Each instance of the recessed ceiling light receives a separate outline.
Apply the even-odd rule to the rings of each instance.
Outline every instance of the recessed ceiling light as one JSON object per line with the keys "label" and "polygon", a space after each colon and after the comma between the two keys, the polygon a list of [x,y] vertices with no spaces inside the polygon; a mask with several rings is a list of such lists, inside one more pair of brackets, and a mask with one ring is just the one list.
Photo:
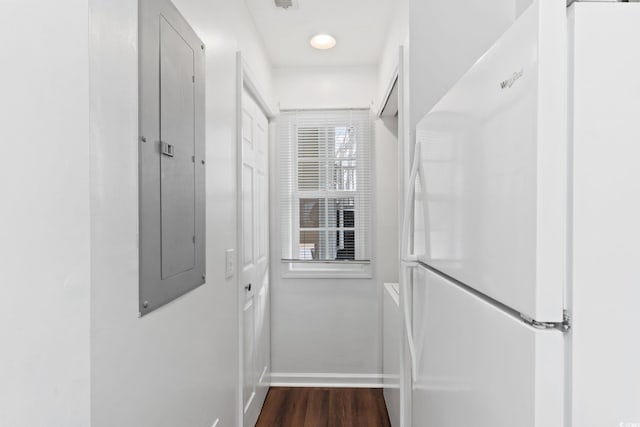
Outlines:
{"label": "recessed ceiling light", "polygon": [[310,40],[311,46],[317,49],[325,50],[333,48],[336,44],[336,39],[330,35],[326,34],[319,34],[315,36]]}

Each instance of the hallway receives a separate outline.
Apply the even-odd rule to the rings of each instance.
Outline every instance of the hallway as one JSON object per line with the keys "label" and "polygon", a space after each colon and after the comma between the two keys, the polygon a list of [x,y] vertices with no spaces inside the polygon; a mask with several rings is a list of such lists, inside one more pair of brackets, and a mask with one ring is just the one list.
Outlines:
{"label": "hallway", "polygon": [[0,0],[0,144],[4,157],[0,172],[0,427],[640,427],[640,220],[640,52],[640,0],[68,0]]}
{"label": "hallway", "polygon": [[390,427],[390,422],[383,396],[382,389],[352,388],[307,388],[273,387],[269,391],[256,427],[356,427],[360,426],[373,427]]}

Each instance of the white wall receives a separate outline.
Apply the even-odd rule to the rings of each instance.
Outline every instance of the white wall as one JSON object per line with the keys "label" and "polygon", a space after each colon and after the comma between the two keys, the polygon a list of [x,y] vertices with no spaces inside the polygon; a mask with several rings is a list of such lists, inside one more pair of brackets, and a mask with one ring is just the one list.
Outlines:
{"label": "white wall", "polygon": [[[375,120],[378,155],[376,169],[394,167],[389,173],[395,172],[397,178],[393,181],[396,185],[395,193],[398,200],[397,211],[393,213],[393,223],[382,221],[389,225],[393,224],[399,234],[401,223],[401,216],[402,186],[399,182],[403,173],[403,165],[397,159],[402,159],[407,129],[405,122],[408,115],[409,85],[408,71],[409,43],[409,0],[397,0],[394,4],[393,12],[386,35],[386,41],[381,54],[378,69],[376,97],[374,103],[374,112],[378,112],[382,107],[391,88],[391,84],[396,75],[404,71],[404,75],[398,76],[398,82],[399,110],[397,118],[387,118]],[[400,64],[400,47],[403,47],[404,64]],[[388,215],[391,211],[388,206],[383,209],[382,215]],[[388,185],[392,182],[387,180],[378,182],[379,185]],[[394,276],[397,282],[397,261],[394,265]],[[398,246],[396,245],[394,254],[399,258]],[[391,194],[392,189],[388,188],[383,194]],[[404,93],[400,94],[402,88]]]}
{"label": "white wall", "polygon": [[[396,147],[389,138],[390,131],[384,128],[384,136],[376,140],[376,173],[375,202],[376,222],[374,226],[374,279],[297,279],[280,277],[280,239],[278,214],[273,215],[271,251],[272,255],[272,369],[274,381],[283,383],[304,384],[343,383],[350,384],[379,383],[381,371],[381,308],[382,280],[397,280],[396,212],[388,206],[395,206],[396,178],[394,155]],[[370,107],[376,95],[378,72],[377,67],[346,67],[342,68],[305,68],[275,69],[274,74],[275,97],[282,109],[345,108]],[[272,204],[277,204],[277,188],[272,188]],[[383,131],[378,123],[376,133]]]}
{"label": "white wall", "polygon": [[[404,174],[404,160],[407,154],[409,98],[408,60],[409,56],[409,0],[396,0],[386,38],[386,42],[381,55],[378,70],[378,81],[376,101],[374,105],[375,111],[379,111],[383,106],[393,78],[398,74],[399,113],[397,118],[386,118],[376,121],[376,136],[378,140],[377,168],[386,167],[393,158],[396,179],[394,180],[396,199],[395,209],[391,209],[387,206],[379,206],[378,211],[384,215],[392,215],[386,223],[389,228],[387,234],[392,232],[397,238],[393,253],[389,253],[382,262],[388,263],[388,271],[393,273],[393,278],[381,278],[381,282],[399,282],[398,262],[400,253],[399,236],[401,232],[405,181]],[[399,375],[402,371],[402,331],[398,327],[399,309],[391,310],[389,293],[385,290],[383,294],[383,357],[382,361],[385,387],[384,396],[392,426],[399,427],[404,417],[401,413],[401,379]],[[403,49],[403,64],[400,64],[400,49],[401,45]],[[391,185],[391,182],[385,182],[381,185]],[[383,164],[385,157],[387,162]]]}
{"label": "white wall", "polygon": [[65,2],[6,0],[0,3],[0,95],[0,149],[4,158],[0,171],[0,337],[0,425],[15,427],[79,427],[89,425],[89,202],[88,87],[87,0],[70,0]]}
{"label": "white wall", "polygon": [[175,0],[175,4],[207,45],[206,118],[207,284],[143,318],[138,318],[137,173],[137,3],[126,0],[90,0],[91,41],[91,245],[92,289],[91,302],[92,364],[91,369],[92,427],[141,427],[210,426],[219,418],[219,426],[235,426],[237,418],[237,303],[236,280],[224,277],[224,250],[236,246],[235,160],[236,50],[241,49],[258,82],[267,93],[271,93],[270,68],[243,2],[215,0]]}
{"label": "white wall", "polygon": [[408,47],[409,41],[409,0],[396,0],[394,3],[393,14],[391,18],[385,39],[385,43],[380,58],[378,69],[378,80],[375,104],[376,111],[378,111],[385,99],[386,92],[389,90],[389,84],[394,75],[398,70],[399,66],[398,61],[400,46]]}
{"label": "white wall", "polygon": [[411,83],[411,128],[414,129],[417,123],[435,104],[446,92],[480,57],[514,21],[531,0],[499,0],[481,1],[473,0],[439,1],[410,0],[410,36],[411,54],[410,65]]}
{"label": "white wall", "polygon": [[[380,343],[378,290],[371,279],[282,279],[276,276],[273,280],[271,302],[272,351],[271,356],[273,377],[275,382],[304,383],[372,382],[380,372]],[[272,256],[273,274],[277,276],[279,259],[279,251]],[[308,378],[307,374],[317,374],[319,378]],[[357,378],[364,373],[368,378]]]}
{"label": "white wall", "polygon": [[363,66],[361,67],[316,67],[282,68],[274,69],[274,90],[277,95],[277,101],[281,110],[290,109],[352,108],[369,108],[375,97],[377,84],[377,70],[375,66]]}
{"label": "white wall", "polygon": [[385,282],[394,283],[398,281],[399,242],[398,193],[398,122],[397,118],[376,119],[374,123],[375,135],[375,193],[374,214],[375,218],[374,237],[374,246],[376,277],[380,290]]}
{"label": "white wall", "polygon": [[383,316],[384,320],[383,333],[383,368],[385,389],[383,393],[390,421],[392,427],[400,427],[401,409],[400,383],[401,365],[401,350],[404,339],[402,315],[399,305],[399,296],[394,288],[390,284],[386,284],[383,299]]}
{"label": "white wall", "polygon": [[[392,426],[399,427],[400,419],[400,391],[399,387],[401,330],[400,324],[390,313],[399,314],[396,306],[396,313],[389,310],[389,293],[384,287],[384,283],[399,283],[399,245],[400,223],[399,212],[398,158],[399,152],[398,127],[398,117],[375,120],[376,146],[375,160],[376,176],[376,192],[378,196],[375,203],[375,211],[377,219],[377,224],[375,232],[376,252],[375,260],[377,271],[376,285],[382,292],[381,296],[383,308],[380,312],[382,337],[381,345],[383,349],[381,361],[385,377],[390,373],[398,378],[385,378],[385,390],[384,394]],[[395,334],[389,330],[395,330]]]}
{"label": "white wall", "polygon": [[[398,0],[394,3],[394,7],[386,37],[386,41],[381,54],[378,69],[377,90],[374,105],[374,111],[379,111],[382,107],[388,93],[391,88],[391,84],[396,74],[404,73],[398,78],[399,112],[397,121],[386,119],[387,123],[393,128],[391,138],[396,141],[397,152],[396,156],[402,160],[397,164],[398,181],[404,181],[409,178],[402,179],[405,173],[405,167],[403,159],[407,156],[408,148],[406,142],[409,138],[408,130],[409,104],[410,95],[409,88],[409,0]],[[404,200],[403,194],[404,182],[398,185],[398,196],[400,201]],[[403,64],[400,64],[400,47],[403,47]],[[402,208],[398,206],[399,221],[398,226],[400,227]]]}

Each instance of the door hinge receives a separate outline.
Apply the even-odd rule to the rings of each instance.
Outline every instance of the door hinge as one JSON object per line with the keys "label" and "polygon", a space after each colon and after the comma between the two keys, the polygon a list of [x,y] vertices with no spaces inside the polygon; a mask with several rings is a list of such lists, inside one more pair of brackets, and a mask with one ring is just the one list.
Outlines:
{"label": "door hinge", "polygon": [[563,321],[561,325],[562,327],[562,331],[565,332],[569,332],[572,327],[572,319],[570,314],[568,310],[563,310]]}
{"label": "door hinge", "polygon": [[537,329],[544,330],[548,330],[555,329],[565,333],[569,332],[571,328],[571,317],[568,311],[564,309],[563,314],[563,321],[558,323],[556,322],[539,322],[524,314],[520,314],[521,319],[527,324]]}
{"label": "door hinge", "polygon": [[196,236],[194,234],[192,237],[192,241],[195,245],[196,240]]}
{"label": "door hinge", "polygon": [[196,76],[192,75],[192,83],[195,83],[195,77]]}

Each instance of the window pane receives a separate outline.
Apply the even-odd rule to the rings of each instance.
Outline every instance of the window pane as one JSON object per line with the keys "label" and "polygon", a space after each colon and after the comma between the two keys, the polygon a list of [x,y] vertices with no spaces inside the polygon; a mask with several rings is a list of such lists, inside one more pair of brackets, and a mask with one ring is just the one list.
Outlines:
{"label": "window pane", "polygon": [[325,189],[326,183],[326,166],[326,161],[322,160],[326,158],[326,154],[323,142],[323,130],[315,127],[303,127],[298,128],[297,143],[298,167],[298,191]]}
{"label": "window pane", "polygon": [[345,230],[343,231],[329,231],[328,234],[329,245],[327,248],[327,252],[328,260],[355,260],[355,230]]}
{"label": "window pane", "polygon": [[333,228],[342,228],[347,227],[347,220],[351,224],[348,227],[354,227],[353,221],[355,210],[355,206],[354,199],[328,199],[329,216],[328,217],[329,222],[328,227]]}
{"label": "window pane", "polygon": [[323,228],[327,227],[325,218],[326,214],[325,209],[325,199],[300,199],[300,212],[299,210],[300,226],[301,229],[308,228]]}
{"label": "window pane", "polygon": [[320,245],[321,241],[324,236],[324,232],[316,231],[301,231],[300,234],[299,250],[298,259],[307,260],[316,260],[321,259],[320,254]]}
{"label": "window pane", "polygon": [[332,128],[329,134],[330,138],[330,148],[333,152],[333,156],[339,158],[351,158],[356,157],[355,127],[344,127],[338,127]]}
{"label": "window pane", "polygon": [[331,163],[332,185],[330,189],[344,191],[355,191],[357,188],[356,160],[336,160]]}
{"label": "window pane", "polygon": [[345,210],[343,215],[344,217],[344,222],[343,226],[346,228],[354,228],[355,226],[355,211],[353,210]]}
{"label": "window pane", "polygon": [[324,188],[324,179],[322,178],[323,172],[320,164],[316,161],[299,161],[298,166],[298,189],[302,191],[307,190],[316,190]]}
{"label": "window pane", "polygon": [[298,158],[317,158],[322,155],[324,151],[321,146],[321,129],[309,127],[298,128]]}
{"label": "window pane", "polygon": [[355,260],[355,230],[346,230],[344,231],[338,231],[336,234],[336,260]]}
{"label": "window pane", "polygon": [[300,230],[299,255],[298,253],[299,259],[312,260],[331,260],[335,259],[335,243],[331,240],[327,240],[327,232],[323,230],[318,231]]}

